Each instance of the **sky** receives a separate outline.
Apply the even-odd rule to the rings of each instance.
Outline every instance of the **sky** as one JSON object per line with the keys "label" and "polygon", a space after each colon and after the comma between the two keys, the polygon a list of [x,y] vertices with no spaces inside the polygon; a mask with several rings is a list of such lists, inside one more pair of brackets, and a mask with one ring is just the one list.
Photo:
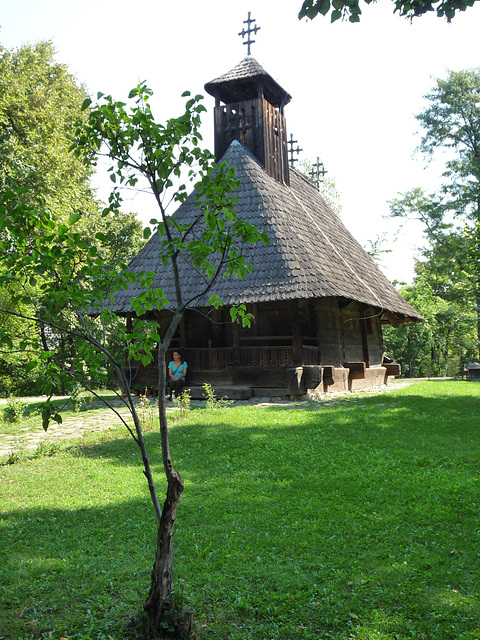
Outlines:
{"label": "sky", "polygon": [[[440,183],[441,163],[426,164],[424,157],[414,153],[422,134],[415,116],[427,105],[424,96],[433,89],[435,78],[446,77],[448,71],[480,67],[478,40],[480,4],[455,17],[451,25],[431,13],[411,22],[393,13],[393,1],[383,0],[364,6],[360,24],[317,18],[312,21],[297,19],[302,0],[202,0],[165,1],[161,0],[81,0],[0,0],[0,44],[10,49],[42,40],[53,40],[58,58],[94,96],[99,90],[123,101],[138,82],[145,80],[154,93],[152,104],[156,117],[160,120],[180,114],[185,101],[180,95],[186,90],[206,96],[202,130],[206,146],[213,149],[213,100],[204,90],[204,84],[230,70],[248,54],[239,34],[250,11],[259,28],[250,53],[293,98],[285,109],[288,137],[292,134],[302,150],[299,158],[313,162],[319,157],[341,194],[342,221],[363,246],[385,234],[384,249],[392,250],[382,258],[382,269],[391,280],[411,281],[416,250],[422,244],[421,229],[411,224],[398,233],[398,221],[388,220],[388,201],[417,186],[433,192]],[[136,211],[145,224],[154,215],[148,204],[136,198],[124,207]],[[98,176],[99,196],[106,197],[104,176]]]}

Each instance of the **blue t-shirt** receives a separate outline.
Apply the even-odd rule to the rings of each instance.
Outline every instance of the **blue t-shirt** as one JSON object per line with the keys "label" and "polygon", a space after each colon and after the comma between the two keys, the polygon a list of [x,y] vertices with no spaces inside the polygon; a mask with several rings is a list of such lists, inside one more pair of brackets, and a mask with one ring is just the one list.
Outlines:
{"label": "blue t-shirt", "polygon": [[172,371],[173,376],[179,376],[185,380],[185,374],[186,376],[185,370],[186,370],[188,366],[186,362],[184,362],[176,368],[173,359],[169,364],[168,366]]}

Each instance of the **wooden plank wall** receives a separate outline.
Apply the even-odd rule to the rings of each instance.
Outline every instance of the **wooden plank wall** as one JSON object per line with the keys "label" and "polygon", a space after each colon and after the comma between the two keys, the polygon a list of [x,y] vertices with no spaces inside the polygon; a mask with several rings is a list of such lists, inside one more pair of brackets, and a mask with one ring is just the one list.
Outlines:
{"label": "wooden plank wall", "polygon": [[278,181],[289,185],[289,172],[286,123],[284,115],[264,99],[263,101],[263,113],[265,140],[265,160],[264,162],[267,173]]}
{"label": "wooden plank wall", "polygon": [[289,172],[287,138],[286,121],[284,115],[264,99],[258,98],[215,107],[215,155],[217,159],[221,158],[234,139],[243,143],[265,167],[268,174],[280,182],[289,183]]}

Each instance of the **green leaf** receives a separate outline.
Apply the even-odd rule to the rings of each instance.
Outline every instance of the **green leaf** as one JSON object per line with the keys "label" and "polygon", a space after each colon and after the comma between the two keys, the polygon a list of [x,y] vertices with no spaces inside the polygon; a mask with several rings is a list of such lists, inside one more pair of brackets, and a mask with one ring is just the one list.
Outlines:
{"label": "green leaf", "polygon": [[92,102],[91,98],[86,98],[83,102],[81,108],[82,111],[86,110],[92,103]]}
{"label": "green leaf", "polygon": [[69,225],[72,226],[81,218],[81,214],[77,213],[76,213],[69,216]]}
{"label": "green leaf", "polygon": [[269,245],[270,243],[270,238],[268,234],[264,232],[260,234],[260,239],[265,245]]}

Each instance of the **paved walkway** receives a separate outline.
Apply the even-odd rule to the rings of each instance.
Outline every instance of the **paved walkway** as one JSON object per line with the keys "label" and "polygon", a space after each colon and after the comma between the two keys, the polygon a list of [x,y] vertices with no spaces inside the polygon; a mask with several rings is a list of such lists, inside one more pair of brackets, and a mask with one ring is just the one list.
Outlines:
{"label": "paved walkway", "polygon": [[[14,437],[0,432],[0,456],[7,456],[14,452],[36,449],[43,444],[48,445],[54,444],[62,439],[83,439],[87,434],[110,429],[121,424],[121,420],[109,408],[92,414],[80,412],[74,417],[65,419],[61,425],[51,421],[47,432],[43,431],[41,416],[38,417],[38,428],[26,427],[20,429]],[[131,423],[129,411],[124,407],[117,406],[116,409],[120,415]],[[7,399],[0,399],[0,412],[6,404]],[[27,398],[25,402],[39,401],[44,398]]]}
{"label": "paved walkway", "polygon": [[[49,446],[63,439],[82,439],[88,434],[110,429],[122,424],[120,418],[107,408],[93,414],[80,412],[74,417],[65,419],[61,425],[52,421],[47,432],[43,430],[41,417],[38,418],[38,428],[26,427],[20,429],[14,437],[0,432],[0,457],[8,456],[13,453],[28,450],[32,451],[42,445]],[[323,401],[330,403],[360,396],[380,394],[393,389],[409,385],[412,381],[401,380],[385,387],[352,393],[332,395],[324,398]],[[272,406],[284,406],[285,408],[298,409],[305,406],[306,401],[293,402],[274,398],[254,398],[244,401],[236,401],[235,404],[241,405]],[[114,405],[116,409],[123,418],[132,424],[130,413],[120,400],[115,400]],[[25,398],[24,402],[38,402],[46,398]],[[0,398],[0,412],[8,402],[6,398]],[[173,403],[167,402],[167,410],[174,410]],[[192,401],[193,406],[201,402]],[[152,398],[152,403],[156,402]]]}
{"label": "paved walkway", "polygon": [[[122,423],[119,417],[106,407],[104,410],[97,410],[93,415],[86,412],[80,412],[73,417],[65,418],[61,425],[51,421],[47,432],[43,431],[41,416],[38,416],[38,427],[27,426],[19,429],[16,435],[12,436],[0,432],[0,457],[8,456],[15,452],[32,451],[43,445],[49,446],[65,439],[82,439],[88,434],[110,429],[121,425]],[[272,399],[259,398],[237,403],[241,404],[271,405],[277,404],[294,406],[292,402],[284,401],[272,402]],[[129,424],[133,425],[130,413],[120,400],[116,400],[113,404],[118,412]],[[7,399],[0,397],[0,413],[7,404]],[[38,402],[46,398],[24,398],[25,402]],[[167,411],[175,411],[173,403],[167,401]],[[192,401],[191,405],[202,404],[202,402]],[[152,398],[152,406],[157,402]]]}

